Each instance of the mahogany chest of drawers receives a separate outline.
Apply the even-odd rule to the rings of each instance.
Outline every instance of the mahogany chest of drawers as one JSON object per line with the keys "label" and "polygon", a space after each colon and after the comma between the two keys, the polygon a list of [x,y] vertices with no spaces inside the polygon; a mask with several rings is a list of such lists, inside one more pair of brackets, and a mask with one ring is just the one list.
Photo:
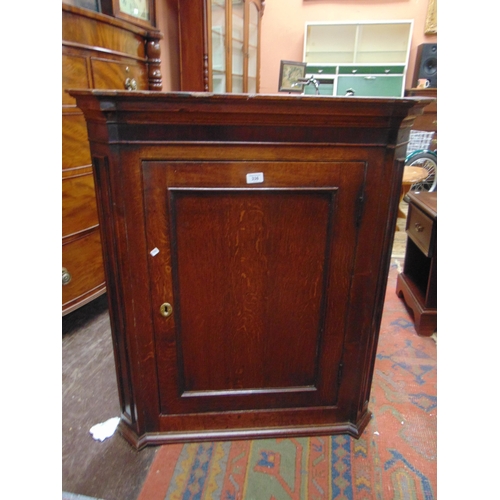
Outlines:
{"label": "mahogany chest of drawers", "polygon": [[96,205],[93,173],[85,120],[81,111],[76,106],[75,100],[66,91],[70,88],[89,88],[143,90],[161,90],[161,82],[159,40],[162,35],[155,29],[147,30],[107,15],[62,3],[62,231],[62,311],[63,315],[71,312],[99,296],[106,291],[99,224]]}

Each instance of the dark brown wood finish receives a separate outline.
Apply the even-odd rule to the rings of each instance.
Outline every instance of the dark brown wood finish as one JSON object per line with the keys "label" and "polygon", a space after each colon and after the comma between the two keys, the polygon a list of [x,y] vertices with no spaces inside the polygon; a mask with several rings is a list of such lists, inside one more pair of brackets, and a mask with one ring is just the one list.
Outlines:
{"label": "dark brown wood finish", "polygon": [[369,419],[368,402],[395,224],[406,146],[413,121],[428,100],[177,93],[71,91],[87,121],[94,167],[122,414],[121,432],[135,447],[176,441],[344,433],[359,437]]}
{"label": "dark brown wood finish", "polygon": [[193,0],[189,2],[178,0],[179,26],[179,41],[180,51],[179,55],[180,71],[180,85],[182,90],[203,91],[209,91],[208,65],[209,53],[208,43],[206,3],[206,0]]}
{"label": "dark brown wood finish", "polygon": [[405,91],[405,96],[416,97],[427,97],[432,98],[435,100],[424,108],[423,114],[416,118],[413,128],[416,130],[420,130],[430,132],[436,132],[431,143],[430,148],[432,150],[437,150],[437,88],[430,88],[420,89],[412,88]]}
{"label": "dark brown wood finish", "polygon": [[408,237],[403,272],[398,276],[396,292],[398,296],[404,299],[408,307],[412,310],[414,317],[415,329],[419,335],[429,336],[436,332],[437,324],[437,192],[411,192],[409,196],[409,204],[406,230]]}
{"label": "dark brown wood finish", "polygon": [[65,91],[69,88],[114,88],[118,89],[161,90],[160,54],[159,41],[162,35],[154,29],[146,30],[109,16],[62,3],[62,205],[63,229],[62,250],[63,262],[62,313],[66,314],[94,299],[106,291],[102,254],[91,161],[85,121],[82,113],[76,106],[75,100]]}

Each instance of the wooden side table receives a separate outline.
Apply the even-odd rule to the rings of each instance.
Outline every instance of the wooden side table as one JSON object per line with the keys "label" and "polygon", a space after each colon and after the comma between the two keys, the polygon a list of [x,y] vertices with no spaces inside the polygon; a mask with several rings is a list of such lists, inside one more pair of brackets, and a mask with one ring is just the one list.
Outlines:
{"label": "wooden side table", "polygon": [[418,334],[424,336],[430,336],[436,331],[437,325],[437,192],[409,192],[409,203],[406,230],[408,237],[403,272],[398,275],[396,292],[399,297],[403,298],[407,306],[413,311],[415,328]]}
{"label": "wooden side table", "polygon": [[404,169],[400,199],[398,207],[398,218],[406,219],[405,213],[401,209],[401,203],[413,184],[423,181],[429,174],[425,168],[421,167],[410,166],[406,166]]}
{"label": "wooden side table", "polygon": [[413,88],[405,90],[405,96],[417,97],[425,97],[432,98],[435,100],[425,107],[423,114],[416,117],[413,127],[413,130],[417,130],[431,132],[435,132],[435,134],[429,149],[436,150],[437,146],[437,137],[438,133],[437,126],[437,88],[430,88],[420,89]]}

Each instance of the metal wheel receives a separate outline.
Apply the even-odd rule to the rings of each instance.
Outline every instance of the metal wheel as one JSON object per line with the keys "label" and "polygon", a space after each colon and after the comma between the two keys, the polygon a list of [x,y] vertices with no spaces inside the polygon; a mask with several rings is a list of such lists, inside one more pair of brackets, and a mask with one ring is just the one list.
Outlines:
{"label": "metal wheel", "polygon": [[423,181],[416,183],[411,186],[410,191],[427,191],[431,192],[437,189],[437,153],[430,151],[424,151],[412,155],[406,160],[405,166],[423,167],[427,170],[429,174]]}

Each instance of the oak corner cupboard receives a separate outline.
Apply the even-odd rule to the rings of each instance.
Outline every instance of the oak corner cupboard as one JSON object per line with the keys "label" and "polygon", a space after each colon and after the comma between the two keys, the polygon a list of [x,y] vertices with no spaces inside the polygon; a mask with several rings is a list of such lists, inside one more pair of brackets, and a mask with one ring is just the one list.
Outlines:
{"label": "oak corner cupboard", "polygon": [[393,241],[406,147],[412,123],[429,99],[384,99],[305,96],[143,92],[82,90],[71,92],[87,121],[103,240],[110,316],[121,409],[120,433],[135,447],[185,441],[343,434],[359,437],[370,419],[369,397]]}
{"label": "oak corner cupboard", "polygon": [[[320,83],[320,94],[343,96],[348,92],[356,96],[403,97],[413,28],[413,20],[393,20],[386,21],[307,22],[305,26],[303,61],[307,63],[306,76],[316,78]],[[315,93],[314,87],[306,86],[305,93]]]}
{"label": "oak corner cupboard", "polygon": [[[162,34],[147,23],[141,26],[119,17],[105,14],[100,10],[100,4],[104,8],[108,2],[93,0],[70,0],[62,3],[62,231],[62,315],[67,314],[86,304],[104,293],[106,289],[99,222],[96,204],[93,171],[85,120],[74,99],[67,93],[67,89],[110,88],[133,90],[162,90],[162,80],[160,66],[160,41]],[[142,2],[147,10],[137,16],[147,17],[152,1]]]}
{"label": "oak corner cupboard", "polygon": [[260,27],[265,2],[261,0],[194,0],[188,2],[179,0],[180,80],[181,91],[207,91],[217,93],[259,93],[260,43]]}

